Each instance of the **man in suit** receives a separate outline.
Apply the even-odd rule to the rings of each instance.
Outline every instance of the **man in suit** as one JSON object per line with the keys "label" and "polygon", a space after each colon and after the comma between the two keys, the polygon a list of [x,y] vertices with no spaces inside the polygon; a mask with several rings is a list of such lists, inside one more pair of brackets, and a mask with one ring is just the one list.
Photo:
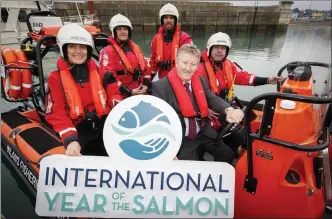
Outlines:
{"label": "man in suit", "polygon": [[227,102],[213,94],[208,87],[204,77],[200,78],[195,73],[200,61],[200,51],[194,44],[189,44],[181,47],[178,52],[175,64],[175,68],[171,70],[167,77],[152,83],[152,95],[156,96],[164,100],[170,104],[178,114],[183,128],[183,141],[179,152],[177,156],[179,160],[199,160],[199,155],[201,150],[209,152],[213,156],[216,161],[226,162],[231,163],[234,157],[234,153],[231,148],[222,142],[216,142],[215,140],[218,134],[211,126],[208,120],[209,112],[209,108],[222,115],[226,115],[226,120],[231,123],[239,123],[244,117],[242,110],[232,108]]}

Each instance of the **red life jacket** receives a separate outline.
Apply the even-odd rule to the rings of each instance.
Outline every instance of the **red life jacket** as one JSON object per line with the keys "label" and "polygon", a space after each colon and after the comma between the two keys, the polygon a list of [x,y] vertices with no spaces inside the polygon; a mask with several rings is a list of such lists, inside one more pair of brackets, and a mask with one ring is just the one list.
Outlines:
{"label": "red life jacket", "polygon": [[[113,37],[109,36],[108,40],[112,45],[115,50],[126,67],[127,71],[131,73],[134,73],[134,70],[130,62],[125,54],[122,49]],[[136,56],[137,57],[140,69],[143,71],[146,67],[144,56],[141,50],[137,44],[136,44],[131,40],[129,40],[129,45],[131,49]]]}
{"label": "red life jacket", "polygon": [[[69,115],[71,119],[76,119],[81,116],[83,117],[85,112],[84,113],[84,108],[77,88],[73,77],[66,62],[62,58],[58,58],[57,65],[59,69],[61,81],[65,96],[66,101],[69,108]],[[104,115],[106,115],[111,111],[107,104],[107,98],[106,93],[101,83],[99,74],[97,70],[97,67],[93,60],[88,61],[89,77],[89,83],[90,83],[93,100],[96,111],[99,118]]]}
{"label": "red life jacket", "polygon": [[[197,115],[193,105],[181,79],[180,78],[177,73],[176,68],[173,68],[167,76],[174,91],[183,116],[186,117],[196,117]],[[192,89],[198,105],[201,116],[203,118],[208,116],[208,106],[204,90],[201,81],[197,75],[193,75],[192,79],[191,80]]]}
{"label": "red life jacket", "polygon": [[222,62],[223,68],[222,70],[219,70],[215,73],[210,60],[209,59],[205,50],[202,54],[202,56],[206,69],[208,77],[211,90],[213,93],[218,94],[218,87],[220,83],[217,82],[217,78],[223,78],[229,89],[231,89],[233,85],[233,75],[232,66],[231,62],[227,59],[226,59]]}
{"label": "red life jacket", "polygon": [[[180,25],[177,25],[174,33],[172,43],[171,68],[175,67],[174,66],[175,61],[177,53],[179,48],[180,40]],[[164,61],[163,56],[163,52],[164,34],[164,26],[161,26],[158,31],[157,38],[156,60],[158,62]]]}

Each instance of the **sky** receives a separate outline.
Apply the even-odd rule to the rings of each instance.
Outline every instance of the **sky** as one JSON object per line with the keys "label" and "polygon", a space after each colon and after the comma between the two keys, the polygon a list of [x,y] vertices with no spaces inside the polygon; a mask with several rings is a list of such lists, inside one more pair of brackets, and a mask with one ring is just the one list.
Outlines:
{"label": "sky", "polygon": [[[292,6],[292,9],[296,8],[303,9],[309,9],[309,6],[311,9],[322,10],[331,10],[331,1],[315,1],[317,0],[311,1],[303,1],[293,0],[294,2]],[[195,1],[201,1],[222,2],[230,2],[235,6],[254,6],[256,1],[236,1],[230,0],[226,1],[214,0],[192,0]],[[260,0],[262,1],[257,1],[259,6],[279,5],[279,1]],[[56,2],[72,1],[74,0],[53,0]],[[158,0],[161,1],[168,2],[168,0]],[[145,0],[148,1],[156,1],[154,0]],[[88,0],[81,0],[83,2]],[[74,1],[78,1],[80,0],[76,0]],[[112,0],[108,0],[106,1],[110,1]],[[180,1],[184,1],[186,0],[182,0]],[[121,0],[116,0],[119,1]],[[135,0],[130,0],[133,1]]]}
{"label": "sky", "polygon": [[[331,1],[294,1],[292,8],[306,9],[310,9],[308,8],[311,7],[311,9],[322,10],[331,10]],[[253,6],[255,5],[255,1],[227,1],[233,3],[234,6]],[[279,3],[279,1],[257,1],[259,6],[278,5]]]}

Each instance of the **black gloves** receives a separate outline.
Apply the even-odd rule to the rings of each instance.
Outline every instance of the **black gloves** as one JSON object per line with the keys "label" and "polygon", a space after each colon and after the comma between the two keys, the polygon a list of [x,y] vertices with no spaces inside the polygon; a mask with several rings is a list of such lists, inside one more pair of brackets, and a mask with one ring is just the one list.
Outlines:
{"label": "black gloves", "polygon": [[127,94],[125,95],[130,96],[132,95],[132,91],[127,87],[125,85],[121,84],[120,88],[120,92],[123,94]]}
{"label": "black gloves", "polygon": [[223,88],[219,93],[219,97],[220,97],[225,100],[226,100],[227,96],[228,96],[229,90],[228,88]]}
{"label": "black gloves", "polygon": [[134,81],[138,81],[142,73],[141,69],[140,68],[136,68],[134,71],[133,75],[133,79]]}
{"label": "black gloves", "polygon": [[254,80],[253,85],[256,86],[264,85],[269,83],[269,78],[264,77],[260,77],[256,76]]}
{"label": "black gloves", "polygon": [[167,62],[163,61],[159,62],[158,61],[157,66],[163,70],[169,71],[171,68],[171,64],[170,60],[166,61]]}
{"label": "black gloves", "polygon": [[106,89],[108,84],[116,83],[117,81],[113,74],[110,72],[106,72],[103,79],[103,85],[104,89]]}
{"label": "black gloves", "polygon": [[152,83],[149,79],[145,78],[143,80],[143,85],[147,86],[148,89],[147,92],[149,94],[153,93],[152,92]]}

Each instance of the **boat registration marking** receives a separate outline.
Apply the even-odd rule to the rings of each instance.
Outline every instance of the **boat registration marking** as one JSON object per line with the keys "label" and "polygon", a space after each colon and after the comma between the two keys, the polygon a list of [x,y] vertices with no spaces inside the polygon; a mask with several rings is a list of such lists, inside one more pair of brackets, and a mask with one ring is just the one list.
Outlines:
{"label": "boat registration marking", "polygon": [[24,163],[24,161],[20,159],[20,158],[16,153],[11,147],[7,145],[7,149],[6,150],[9,156],[12,160],[17,166],[23,174],[24,176],[30,184],[36,191],[37,189],[38,180],[37,178],[30,170],[28,166]]}

